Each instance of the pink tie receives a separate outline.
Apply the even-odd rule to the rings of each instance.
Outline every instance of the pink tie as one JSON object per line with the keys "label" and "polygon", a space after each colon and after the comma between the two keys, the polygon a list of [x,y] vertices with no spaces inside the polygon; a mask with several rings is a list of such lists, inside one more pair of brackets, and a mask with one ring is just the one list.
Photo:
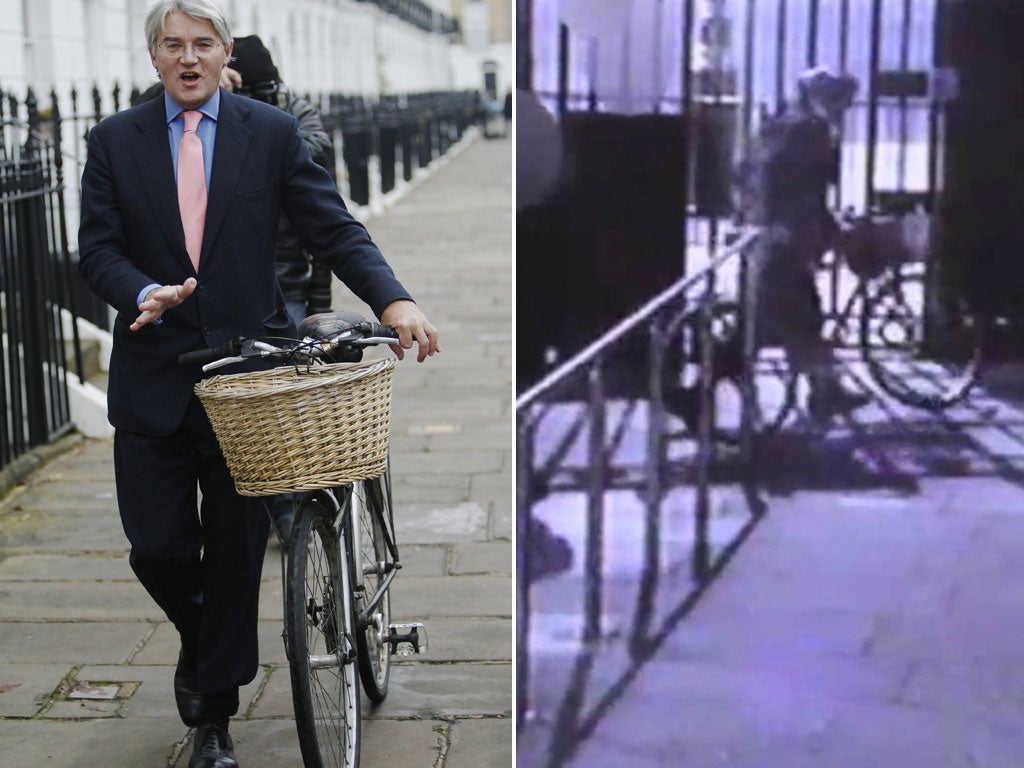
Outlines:
{"label": "pink tie", "polygon": [[207,196],[202,143],[196,132],[197,126],[203,115],[197,111],[184,111],[183,114],[185,126],[178,153],[178,194],[179,208],[185,236],[186,250],[197,273],[202,244],[207,204]]}

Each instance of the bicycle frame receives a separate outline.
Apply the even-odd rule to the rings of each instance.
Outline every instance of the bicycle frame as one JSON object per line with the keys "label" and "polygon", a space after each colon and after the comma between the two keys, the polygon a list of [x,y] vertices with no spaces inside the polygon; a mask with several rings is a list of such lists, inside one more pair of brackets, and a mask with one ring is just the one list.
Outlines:
{"label": "bicycle frame", "polygon": [[[311,500],[316,499],[330,510],[336,532],[346,558],[350,558],[354,576],[351,591],[362,589],[364,574],[362,558],[357,556],[356,548],[361,540],[361,512],[362,499],[353,492],[353,484],[338,489],[346,494],[349,513],[347,524],[342,504],[335,493],[327,490],[306,491],[298,494],[294,506],[297,511]],[[392,531],[379,510],[370,509],[380,524],[388,550],[394,562],[385,565],[384,580],[369,603],[355,617],[357,631],[363,630],[369,622],[370,617],[389,590],[391,584],[401,567],[397,548]],[[288,553],[287,546],[282,546],[280,556],[282,584],[287,582],[286,570]],[[287,611],[287,591],[282,588],[282,616]],[[285,647],[286,658],[291,661],[291,652],[287,642],[286,633],[282,630]],[[388,497],[390,506],[390,487],[385,487],[384,492]]]}
{"label": "bicycle frame", "polygon": [[[380,524],[388,550],[392,558],[393,562],[385,566],[384,581],[377,590],[373,598],[356,617],[356,628],[361,631],[367,625],[370,616],[387,593],[394,578],[401,567],[397,549],[392,532],[386,520],[384,520],[380,510],[370,509]],[[355,578],[353,590],[363,589],[364,578],[363,561],[356,549],[361,541],[361,511],[362,499],[353,492],[354,486],[350,485],[343,488],[348,497],[349,540],[352,548],[351,555]],[[388,498],[388,507],[390,507],[390,486],[384,489]],[[345,527],[343,518],[340,526]]]}

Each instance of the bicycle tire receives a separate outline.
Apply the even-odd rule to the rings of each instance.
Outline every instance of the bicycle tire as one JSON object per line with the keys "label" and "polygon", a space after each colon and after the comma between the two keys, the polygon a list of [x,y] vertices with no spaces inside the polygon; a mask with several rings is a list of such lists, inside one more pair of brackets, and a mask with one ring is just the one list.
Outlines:
{"label": "bicycle tire", "polygon": [[303,501],[296,513],[288,555],[288,578],[286,586],[286,631],[290,653],[290,669],[296,728],[305,768],[356,768],[359,763],[360,731],[360,699],[356,669],[356,648],[350,584],[350,566],[341,560],[347,555],[334,525],[333,511],[315,493]]}
{"label": "bicycle tire", "polygon": [[[859,289],[863,298],[859,338],[862,356],[873,381],[887,394],[905,405],[933,412],[940,412],[963,401],[978,382],[984,361],[984,340],[985,324],[980,317],[962,307],[948,313],[949,320],[942,329],[942,338],[926,339],[921,313],[914,310],[915,297],[907,298],[907,286],[914,286],[918,278],[909,278],[889,269],[878,279],[862,283]],[[917,303],[923,304],[923,294]]]}
{"label": "bicycle tire", "polygon": [[[752,422],[755,433],[760,436],[768,436],[780,431],[796,407],[798,391],[798,375],[787,365],[785,370],[772,372],[782,380],[782,397],[771,408],[761,396],[760,388],[755,383]],[[713,334],[720,340],[735,339],[740,334],[739,323],[741,308],[737,301],[723,301],[716,304],[712,309]],[[745,369],[749,375],[755,375],[761,355],[761,350],[754,350],[754,358]],[[729,380],[739,389],[741,383],[731,378]]]}
{"label": "bicycle tire", "polygon": [[[383,585],[388,574],[394,570],[397,550],[395,545],[390,476],[389,470],[380,478],[354,483],[349,513],[360,516],[358,553],[354,553],[351,562],[356,572],[353,577],[356,612],[357,618],[373,600]],[[380,703],[387,696],[391,662],[391,647],[388,637],[391,618],[389,589],[385,588],[376,608],[357,630],[358,665],[364,692],[373,703]]]}

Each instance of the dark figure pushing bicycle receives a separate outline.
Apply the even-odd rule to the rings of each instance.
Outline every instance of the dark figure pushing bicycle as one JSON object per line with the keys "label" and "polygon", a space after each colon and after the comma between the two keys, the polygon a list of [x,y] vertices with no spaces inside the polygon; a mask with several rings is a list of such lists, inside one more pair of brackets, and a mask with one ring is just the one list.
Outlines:
{"label": "dark figure pushing bicycle", "polygon": [[[858,82],[850,75],[834,75],[819,67],[802,74],[798,81],[798,100],[781,114],[765,119],[749,155],[739,164],[735,174],[738,213],[743,223],[759,226],[762,230],[750,262],[750,289],[745,302],[755,313],[755,348],[775,343],[783,347],[792,371],[806,376],[810,387],[808,409],[814,420],[825,424],[835,415],[852,411],[867,402],[868,395],[846,389],[840,381],[831,345],[822,335],[824,318],[814,276],[823,254],[832,248],[839,229],[827,204],[828,187],[837,180],[838,132],[844,110],[850,105]],[[738,334],[713,350],[714,377],[739,380],[745,373],[742,337]],[[697,423],[698,400],[696,388],[675,387],[665,393],[666,406],[693,426]]]}

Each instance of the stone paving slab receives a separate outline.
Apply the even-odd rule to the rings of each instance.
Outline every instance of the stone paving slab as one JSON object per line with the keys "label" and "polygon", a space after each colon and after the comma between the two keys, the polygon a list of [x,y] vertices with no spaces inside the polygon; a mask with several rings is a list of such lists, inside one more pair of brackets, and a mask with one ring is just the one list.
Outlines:
{"label": "stone paving slab", "polygon": [[448,451],[433,450],[415,453],[399,453],[392,457],[392,470],[396,475],[400,474],[442,473],[457,470],[469,474],[499,472],[504,465],[505,457],[500,450],[484,450],[474,440],[472,452],[467,453],[465,446]]}
{"label": "stone paving slab", "polygon": [[[108,500],[106,508],[87,512],[60,512],[46,511],[16,514],[12,517],[3,515],[3,526],[0,530],[0,552],[7,554],[54,552],[60,553],[91,552],[117,554],[128,551],[129,545],[121,527],[120,519],[112,509],[113,502]],[[76,531],[75,537],[70,539],[66,533],[70,530]]]}
{"label": "stone paving slab", "polygon": [[[112,718],[118,718],[124,704],[120,701],[62,700],[52,704],[41,717],[52,720],[78,720]],[[163,711],[160,716],[166,718],[170,718],[172,711]]]}
{"label": "stone paving slab", "polygon": [[36,582],[65,580],[72,578],[82,581],[137,581],[128,561],[127,554],[115,556],[103,555],[43,555],[25,554],[8,556],[0,562],[0,582],[32,581]]}
{"label": "stone paving slab", "polygon": [[511,718],[480,721],[457,720],[452,727],[446,762],[448,768],[505,768],[513,764],[512,744],[514,736],[514,722]]}
{"label": "stone paving slab", "polygon": [[513,668],[511,664],[448,663],[437,664],[396,665],[392,668],[389,695],[369,716],[386,718],[407,717],[422,719],[429,718],[495,716],[510,717],[512,712],[513,690]]}
{"label": "stone paving slab", "polygon": [[515,538],[515,512],[514,499],[499,499],[492,502],[491,507],[490,531],[494,539],[511,540]]}
{"label": "stone paving slab", "polygon": [[[428,546],[411,545],[401,541],[400,546],[401,575],[402,579],[423,576],[442,576],[447,574],[448,548],[442,545]],[[403,533],[409,533],[403,527]]]}
{"label": "stone paving slab", "polygon": [[461,576],[472,574],[482,574],[505,573],[511,575],[514,565],[514,553],[505,541],[488,541],[477,544],[456,544],[452,549],[451,566],[449,571],[452,575]]}
{"label": "stone paving slab", "polygon": [[0,751],[4,765],[13,768],[44,766],[48,768],[161,768],[167,764],[175,744],[184,738],[186,730],[181,724],[168,720],[147,719],[129,720],[115,719],[80,721],[0,721]]}
{"label": "stone paving slab", "polygon": [[403,584],[402,590],[396,590],[392,597],[392,615],[420,619],[436,617],[471,616],[492,617],[511,617],[513,613],[513,594],[507,587],[510,579],[506,577],[486,576],[463,576],[456,579],[425,577]]}
{"label": "stone paving slab", "polygon": [[401,519],[399,523],[402,536],[401,544],[431,544],[448,543],[456,541],[482,541],[487,539],[487,517],[486,508],[479,502],[473,501],[452,505],[429,504],[422,502],[407,503],[401,507]]}
{"label": "stone paving slab", "polygon": [[3,661],[14,664],[45,663],[57,658],[72,659],[79,663],[112,664],[125,662],[152,631],[152,623],[129,621],[124,622],[102,621],[73,623],[59,622],[18,622],[2,621],[0,625],[0,646],[3,650]]}
{"label": "stone paving slab", "polygon": [[20,664],[0,663],[0,717],[14,717],[27,718],[38,714],[49,702],[51,696],[71,670],[71,665],[66,663],[36,664]]}
{"label": "stone paving slab", "polygon": [[112,505],[115,501],[115,488],[112,479],[90,480],[70,478],[77,492],[71,492],[68,484],[53,480],[31,482],[24,487],[20,495],[6,502],[15,513],[19,509],[31,508],[34,516],[44,512],[59,512],[75,514],[92,511],[107,511],[113,509]]}
{"label": "stone paving slab", "polygon": [[0,585],[0,621],[19,621],[39,619],[76,620],[160,620],[164,615],[138,582],[87,582],[53,582],[31,583],[8,582]]}
{"label": "stone paving slab", "polygon": [[465,477],[455,474],[425,474],[413,475],[405,474],[403,478],[401,488],[396,492],[400,495],[395,499],[396,507],[396,520],[405,519],[404,504],[411,503],[429,503],[433,505],[453,507],[465,502],[469,501],[469,482]]}

